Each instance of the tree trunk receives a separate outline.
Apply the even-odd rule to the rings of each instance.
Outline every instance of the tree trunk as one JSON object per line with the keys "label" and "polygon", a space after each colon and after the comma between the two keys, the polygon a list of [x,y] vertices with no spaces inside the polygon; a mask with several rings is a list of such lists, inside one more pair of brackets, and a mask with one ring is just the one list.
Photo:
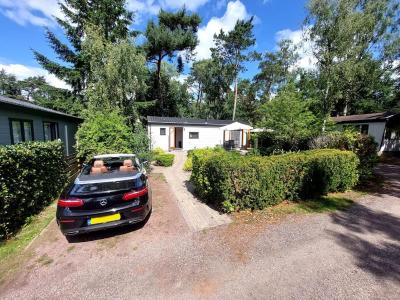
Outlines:
{"label": "tree trunk", "polygon": [[322,132],[325,132],[326,127],[327,115],[329,114],[328,109],[328,98],[330,86],[328,81],[326,91],[325,90],[324,102],[324,111],[325,117],[323,123]]}
{"label": "tree trunk", "polygon": [[161,114],[163,115],[163,102],[161,90],[161,67],[162,57],[160,53],[158,60],[157,61],[157,81],[158,99],[159,101]]}
{"label": "tree trunk", "polygon": [[235,89],[234,94],[235,92],[234,97],[234,104],[232,120],[235,120],[236,110],[237,104],[238,88],[238,80],[237,75],[235,78],[234,91]]}

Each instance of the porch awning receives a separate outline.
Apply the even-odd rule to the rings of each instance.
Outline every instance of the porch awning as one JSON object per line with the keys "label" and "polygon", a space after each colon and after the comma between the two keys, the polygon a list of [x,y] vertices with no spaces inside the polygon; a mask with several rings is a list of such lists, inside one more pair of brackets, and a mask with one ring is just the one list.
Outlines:
{"label": "porch awning", "polygon": [[249,125],[238,122],[235,122],[228,125],[222,127],[221,126],[222,130],[226,130],[230,131],[235,130],[250,130],[254,128]]}

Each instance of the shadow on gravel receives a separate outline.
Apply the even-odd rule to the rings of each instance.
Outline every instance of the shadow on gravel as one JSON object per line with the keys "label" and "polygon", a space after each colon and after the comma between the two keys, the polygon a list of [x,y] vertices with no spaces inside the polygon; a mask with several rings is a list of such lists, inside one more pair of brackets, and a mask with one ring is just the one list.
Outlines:
{"label": "shadow on gravel", "polygon": [[[372,210],[363,205],[355,203],[349,210],[335,213],[331,215],[333,223],[343,226],[346,230],[346,233],[330,231],[329,233],[335,237],[339,244],[350,252],[354,256],[358,267],[379,277],[400,281],[400,218],[387,213]],[[378,239],[374,242],[366,240],[362,236],[369,233],[380,235],[383,238],[388,238],[393,241]]]}
{"label": "shadow on gravel", "polygon": [[138,230],[144,227],[148,221],[151,215],[151,211],[144,221],[136,224],[121,226],[123,227],[117,227],[89,233],[73,236],[66,236],[67,241],[70,243],[80,243],[87,242],[104,239],[122,235]]}

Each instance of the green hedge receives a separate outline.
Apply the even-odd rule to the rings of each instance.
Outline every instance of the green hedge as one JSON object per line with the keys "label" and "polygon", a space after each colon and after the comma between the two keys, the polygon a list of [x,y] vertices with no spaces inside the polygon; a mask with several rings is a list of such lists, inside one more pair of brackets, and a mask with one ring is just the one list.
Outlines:
{"label": "green hedge", "polygon": [[357,183],[358,177],[357,169],[359,162],[358,158],[353,152],[328,149],[326,150],[314,150],[266,157],[254,156],[242,156],[232,153],[219,153],[207,156],[193,155],[193,167],[191,180],[194,185],[196,193],[207,202],[226,211],[240,210],[248,208],[255,209],[260,209],[277,204],[286,199],[290,200],[318,196],[329,192],[344,191],[351,188]]}
{"label": "green hedge", "polygon": [[27,218],[39,212],[54,199],[58,197],[67,180],[66,167],[64,156],[62,143],[58,142],[31,142],[8,146],[0,146],[0,240],[5,239],[19,229],[25,222]]}
{"label": "green hedge", "polygon": [[156,161],[156,165],[168,167],[173,165],[174,158],[174,154],[166,153],[161,153],[163,154],[159,154],[154,157],[155,161]]}
{"label": "green hedge", "polygon": [[204,157],[217,153],[223,153],[226,151],[221,147],[215,147],[213,148],[205,148],[189,150],[187,156],[187,158],[184,164],[183,169],[185,171],[192,171],[192,161],[193,155],[194,153],[197,157],[206,156]]}

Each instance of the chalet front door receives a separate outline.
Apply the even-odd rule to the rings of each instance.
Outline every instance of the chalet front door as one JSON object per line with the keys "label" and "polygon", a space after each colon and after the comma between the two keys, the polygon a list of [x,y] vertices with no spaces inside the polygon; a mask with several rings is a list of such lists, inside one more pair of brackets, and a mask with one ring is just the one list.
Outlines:
{"label": "chalet front door", "polygon": [[171,149],[175,149],[176,145],[175,144],[175,127],[169,127],[169,148]]}

